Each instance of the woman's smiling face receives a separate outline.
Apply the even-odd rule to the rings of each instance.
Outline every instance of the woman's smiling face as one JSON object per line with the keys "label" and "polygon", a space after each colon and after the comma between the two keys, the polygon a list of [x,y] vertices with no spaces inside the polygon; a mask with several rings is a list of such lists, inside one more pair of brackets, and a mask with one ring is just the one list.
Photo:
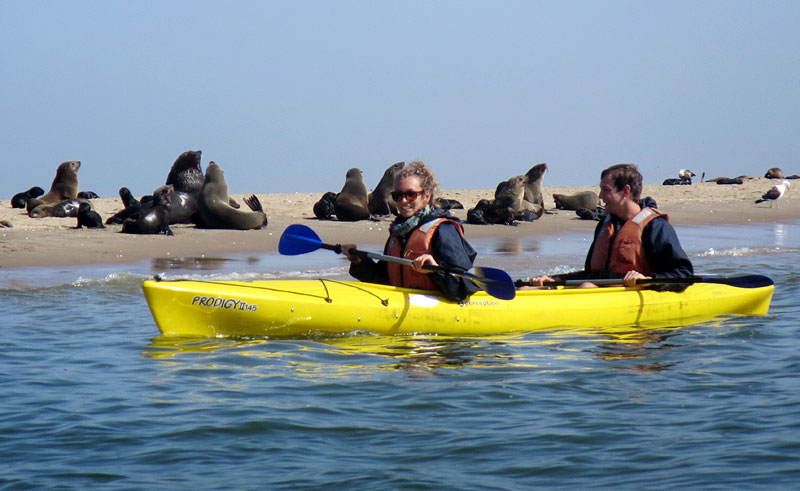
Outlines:
{"label": "woman's smiling face", "polygon": [[396,184],[393,196],[400,192],[399,199],[395,199],[399,215],[405,218],[409,218],[429,205],[432,197],[432,192],[429,190],[423,190],[421,184],[420,179],[416,176],[410,176],[399,180]]}

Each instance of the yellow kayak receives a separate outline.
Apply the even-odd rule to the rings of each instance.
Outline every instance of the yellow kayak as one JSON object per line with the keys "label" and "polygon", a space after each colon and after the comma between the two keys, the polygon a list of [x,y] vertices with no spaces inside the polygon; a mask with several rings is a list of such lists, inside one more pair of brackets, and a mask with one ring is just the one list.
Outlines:
{"label": "yellow kayak", "polygon": [[723,315],[763,315],[767,313],[774,289],[773,281],[764,276],[753,275],[723,279],[703,277],[680,292],[655,290],[639,286],[630,288],[619,286],[585,289],[562,287],[538,290],[520,290],[513,300],[502,300],[479,291],[462,303],[450,302],[429,292],[360,282],[323,279],[309,280],[228,281],[148,280],[143,283],[144,294],[157,325],[163,335],[185,337],[293,337],[368,332],[383,335],[409,334],[480,335],[576,328],[647,327],[674,327],[704,322]]}

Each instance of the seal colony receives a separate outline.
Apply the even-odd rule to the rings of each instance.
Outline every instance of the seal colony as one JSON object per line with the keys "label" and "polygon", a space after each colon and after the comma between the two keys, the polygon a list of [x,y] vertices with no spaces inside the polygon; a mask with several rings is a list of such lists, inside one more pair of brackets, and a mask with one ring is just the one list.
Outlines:
{"label": "seal colony", "polygon": [[[177,224],[203,229],[249,230],[267,227],[269,220],[261,200],[254,195],[238,199],[246,204],[243,208],[229,196],[224,174],[219,165],[210,163],[208,171],[203,173],[201,150],[188,150],[180,154],[165,167],[165,180],[154,183],[155,191],[137,197],[126,185],[119,189],[119,207],[95,210],[91,200],[98,195],[89,191],[80,191],[78,176],[82,163],[76,159],[58,164],[50,190],[44,194],[42,187],[34,186],[14,196],[9,206],[28,211],[26,218],[49,218],[70,217],[77,219],[81,228],[102,229],[99,225],[108,225],[110,231],[139,234],[169,235]],[[574,210],[574,219],[598,220],[605,213],[594,191],[544,194],[544,177],[548,170],[548,164],[540,163],[530,167],[523,173],[499,180],[492,195],[484,194],[471,200],[474,206],[460,216],[466,224],[493,224],[516,225],[522,222],[540,220],[563,210]],[[359,167],[348,168],[341,191],[323,193],[319,200],[302,205],[304,209],[296,211],[322,220],[345,221],[392,221],[397,213],[389,193],[395,175],[405,164],[399,161],[388,165],[382,164],[375,188],[370,190],[365,186],[364,173]],[[777,203],[765,187],[745,199],[751,203]],[[464,209],[457,199],[438,197],[432,206],[447,209]],[[733,179],[717,178],[705,182],[741,184],[764,178],[744,175]],[[679,179],[690,181],[696,174],[687,168],[678,171]],[[772,179],[784,174],[778,167],[772,167],[764,175]],[[20,226],[15,217],[4,217],[6,226]],[[788,186],[775,189],[784,200]],[[790,180],[798,177],[791,174],[784,179]],[[98,213],[104,215],[98,224]]]}

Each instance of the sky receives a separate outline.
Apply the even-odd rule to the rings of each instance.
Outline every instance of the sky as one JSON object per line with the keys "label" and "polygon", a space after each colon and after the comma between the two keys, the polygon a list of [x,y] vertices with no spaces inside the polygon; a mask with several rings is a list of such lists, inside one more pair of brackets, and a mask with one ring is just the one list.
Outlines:
{"label": "sky", "polygon": [[391,163],[423,159],[435,173],[442,189],[488,189],[542,161],[549,165],[543,186],[595,185],[603,168],[621,162],[637,163],[647,183],[659,183],[685,167],[708,177],[764,174],[769,167],[781,167],[786,174],[800,174],[800,2],[794,0],[590,1],[380,1],[76,1],[0,0],[0,148],[2,164],[0,199],[37,185],[48,190],[60,162],[80,159],[80,188],[113,198],[124,185],[140,196],[163,184],[175,158],[185,150],[203,150],[203,169],[212,160],[223,168],[230,193],[339,192],[349,167],[361,168],[367,188],[372,189]]}

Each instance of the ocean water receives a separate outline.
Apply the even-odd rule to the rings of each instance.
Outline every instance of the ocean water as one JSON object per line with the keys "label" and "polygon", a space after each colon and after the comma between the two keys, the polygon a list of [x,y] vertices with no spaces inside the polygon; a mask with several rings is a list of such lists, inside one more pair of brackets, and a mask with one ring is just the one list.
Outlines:
{"label": "ocean water", "polygon": [[[652,330],[621,329],[619,333],[553,332],[474,338],[349,336],[290,340],[173,339],[160,337],[141,292],[141,281],[159,272],[169,277],[227,278],[346,277],[345,262],[326,250],[295,257],[276,256],[176,258],[120,267],[0,270],[3,321],[0,358],[0,489],[526,489],[530,488],[711,489],[797,489],[800,478],[800,223],[761,226],[683,227],[678,232],[699,273],[769,275],[777,286],[768,316],[724,318],[698,325]],[[504,268],[515,277],[568,270],[581,264],[588,244],[586,236],[476,242],[481,264]]]}

